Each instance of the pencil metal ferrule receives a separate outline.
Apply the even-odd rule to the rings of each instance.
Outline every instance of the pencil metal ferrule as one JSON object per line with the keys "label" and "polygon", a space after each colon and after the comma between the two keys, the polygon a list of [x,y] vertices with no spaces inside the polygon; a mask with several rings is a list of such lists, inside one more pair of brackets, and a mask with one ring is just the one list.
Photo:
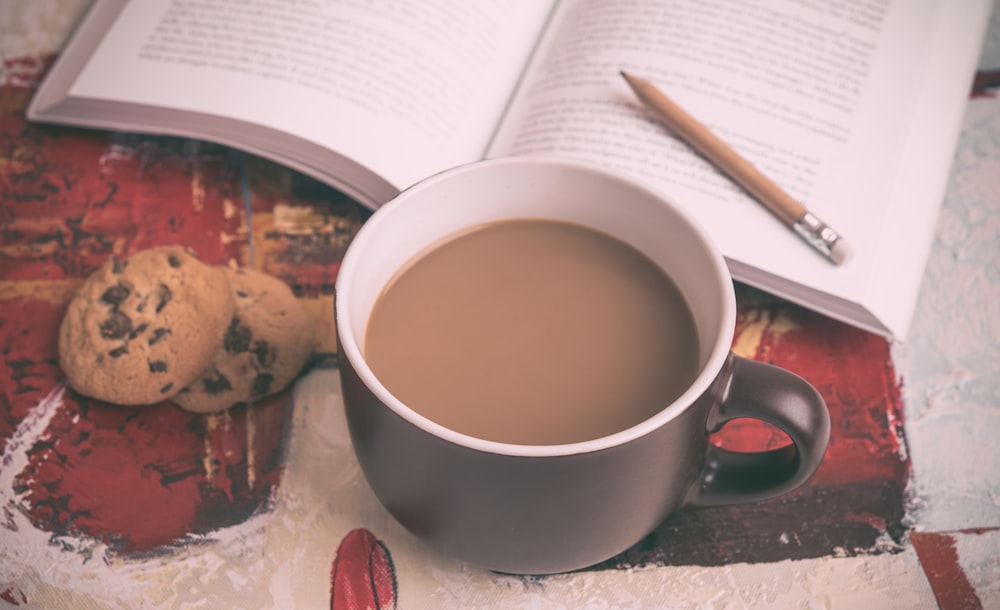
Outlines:
{"label": "pencil metal ferrule", "polygon": [[833,249],[834,245],[840,237],[838,233],[813,214],[807,211],[793,225],[794,230],[818,251],[829,259],[833,260]]}

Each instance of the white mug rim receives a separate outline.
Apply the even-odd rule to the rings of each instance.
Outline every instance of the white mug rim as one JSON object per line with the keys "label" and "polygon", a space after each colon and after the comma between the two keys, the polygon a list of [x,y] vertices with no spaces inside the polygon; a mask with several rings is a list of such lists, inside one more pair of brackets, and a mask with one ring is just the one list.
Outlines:
{"label": "white mug rim", "polygon": [[[413,425],[434,436],[457,445],[488,453],[525,457],[550,457],[595,452],[622,445],[651,433],[682,414],[707,392],[728,358],[735,329],[736,313],[735,295],[730,273],[723,256],[704,230],[691,215],[672,203],[664,194],[632,177],[616,171],[583,162],[524,156],[499,158],[473,162],[445,170],[424,179],[407,188],[377,210],[362,226],[347,249],[339,269],[336,284],[335,312],[340,358],[347,358],[355,373],[366,387],[382,404]],[[717,336],[697,377],[681,395],[654,415],[626,429],[601,437],[572,443],[540,445],[501,442],[479,438],[453,430],[426,417],[396,398],[376,377],[363,356],[359,339],[349,321],[349,299],[341,298],[344,288],[355,281],[355,270],[369,243],[377,239],[381,224],[392,221],[393,210],[404,205],[411,194],[430,188],[454,175],[490,166],[519,164],[546,165],[556,168],[567,168],[605,175],[609,180],[617,180],[662,202],[686,223],[688,229],[701,245],[709,260],[723,300]]]}

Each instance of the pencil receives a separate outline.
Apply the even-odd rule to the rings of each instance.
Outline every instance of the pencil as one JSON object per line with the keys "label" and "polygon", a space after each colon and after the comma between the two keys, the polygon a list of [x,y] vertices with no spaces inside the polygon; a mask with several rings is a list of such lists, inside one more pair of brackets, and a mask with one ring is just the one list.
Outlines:
{"label": "pencil", "polygon": [[643,103],[657,111],[669,128],[687,144],[706,158],[818,251],[836,265],[842,265],[852,257],[853,249],[844,238],[784,191],[776,184],[647,80],[621,70],[622,76],[636,95]]}

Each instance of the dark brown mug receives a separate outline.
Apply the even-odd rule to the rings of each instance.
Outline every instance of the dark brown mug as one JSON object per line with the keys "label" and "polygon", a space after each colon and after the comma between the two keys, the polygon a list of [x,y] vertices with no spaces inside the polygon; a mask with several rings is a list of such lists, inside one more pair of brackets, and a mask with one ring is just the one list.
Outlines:
{"label": "dark brown mug", "polygon": [[[404,191],[370,218],[347,250],[336,284],[336,318],[345,411],[353,446],[365,476],[380,502],[404,527],[441,552],[496,571],[525,574],[556,573],[582,568],[612,557],[642,539],[678,508],[751,502],[783,494],[803,484],[819,467],[828,443],[830,424],[826,405],[813,386],[788,371],[733,355],[730,351],[737,309],[731,277],[721,254],[701,228],[657,191],[603,169],[553,160],[510,158],[473,163],[435,175]],[[386,283],[410,258],[447,236],[482,223],[513,218],[541,218],[568,221],[603,231],[634,246],[657,264],[676,283],[693,312],[700,342],[700,373],[687,390],[667,407],[641,423],[598,439],[562,445],[522,445],[483,440],[445,428],[403,404],[380,383],[366,363],[362,347],[369,313]],[[793,443],[777,450],[749,453],[725,451],[708,442],[709,435],[734,418],[754,418],[776,425]]]}

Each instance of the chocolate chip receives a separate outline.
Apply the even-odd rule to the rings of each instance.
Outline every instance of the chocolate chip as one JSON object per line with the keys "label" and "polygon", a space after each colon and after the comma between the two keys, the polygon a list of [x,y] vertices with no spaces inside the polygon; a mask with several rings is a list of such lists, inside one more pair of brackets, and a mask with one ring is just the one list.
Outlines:
{"label": "chocolate chip", "polygon": [[172,294],[168,286],[161,283],[159,286],[159,290],[160,294],[158,303],[155,310],[156,313],[160,313],[162,310],[170,300],[172,296]]}
{"label": "chocolate chip", "polygon": [[106,339],[119,339],[125,337],[133,327],[130,318],[126,315],[118,311],[112,311],[109,317],[101,323],[99,328],[101,336]]}
{"label": "chocolate chip", "polygon": [[181,265],[181,261],[174,255],[168,255],[168,261],[169,265],[174,268],[179,268]]}
{"label": "chocolate chip", "polygon": [[165,336],[172,333],[169,328],[160,327],[153,330],[152,335],[147,342],[149,345],[153,345],[161,340]]}
{"label": "chocolate chip", "polygon": [[105,290],[100,299],[105,302],[114,306],[118,306],[127,299],[131,292],[131,289],[126,284],[118,283]]}
{"label": "chocolate chip", "polygon": [[112,258],[112,271],[114,274],[118,274],[122,273],[125,269],[127,265],[127,260],[120,259],[114,256]]}
{"label": "chocolate chip", "polygon": [[113,358],[117,358],[123,355],[128,353],[127,346],[121,346],[107,353]]}
{"label": "chocolate chip", "polygon": [[202,380],[203,387],[206,393],[210,395],[215,395],[232,389],[231,383],[229,381],[221,372],[215,370],[215,377],[203,377]]}
{"label": "chocolate chip", "polygon": [[224,347],[227,352],[232,353],[238,353],[245,352],[249,350],[252,334],[250,328],[242,324],[238,317],[234,316],[231,321],[224,336]]}
{"label": "chocolate chip", "polygon": [[273,375],[266,373],[260,373],[253,379],[251,390],[251,396],[258,397],[265,395],[270,391],[271,385],[274,379]]}
{"label": "chocolate chip", "polygon": [[171,383],[168,383],[162,387],[161,388],[160,390],[161,394],[165,394],[169,392],[173,386],[174,385],[171,381]]}
{"label": "chocolate chip", "polygon": [[148,361],[149,371],[155,373],[166,372],[168,369],[166,361],[160,360],[154,361]]}
{"label": "chocolate chip", "polygon": [[236,290],[236,295],[241,298],[248,298],[250,295],[246,291],[240,290]]}
{"label": "chocolate chip", "polygon": [[258,340],[253,342],[253,347],[252,351],[256,357],[257,361],[260,366],[269,366],[274,360],[273,351],[267,342],[263,340]]}
{"label": "chocolate chip", "polygon": [[141,334],[148,328],[148,323],[143,323],[136,327],[128,334],[129,341],[135,339]]}

